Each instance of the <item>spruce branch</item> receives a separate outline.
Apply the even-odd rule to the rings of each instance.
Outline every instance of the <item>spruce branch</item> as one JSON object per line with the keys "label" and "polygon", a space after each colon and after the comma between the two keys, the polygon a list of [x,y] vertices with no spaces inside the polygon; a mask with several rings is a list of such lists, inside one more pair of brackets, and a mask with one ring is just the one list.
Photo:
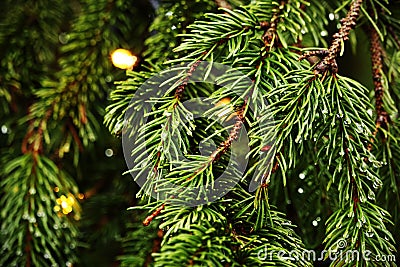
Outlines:
{"label": "spruce branch", "polygon": [[277,36],[276,37],[277,25],[281,17],[282,10],[284,9],[286,2],[287,1],[281,1],[279,6],[275,9],[273,10],[273,14],[271,20],[268,22],[264,21],[260,23],[261,29],[265,29],[265,31],[263,35],[262,34],[262,39],[266,47],[267,47],[271,50],[274,45],[275,42],[278,43]]}
{"label": "spruce branch", "polygon": [[143,222],[144,227],[145,226],[148,226],[153,220],[153,219],[159,215],[164,208],[165,207],[165,203],[164,203],[158,207],[152,214],[147,217],[146,218]]}
{"label": "spruce branch", "polygon": [[236,113],[237,117],[235,123],[228,136],[226,140],[224,140],[214,152],[212,152],[210,156],[211,162],[216,162],[229,148],[235,140],[237,140],[239,133],[240,130],[243,126],[244,121],[243,112],[245,108],[246,104],[244,104]]}
{"label": "spruce branch", "polygon": [[383,49],[381,45],[380,38],[375,28],[370,28],[369,32],[370,34],[370,48],[372,67],[372,74],[374,86],[375,96],[375,110],[377,115],[376,122],[376,128],[374,133],[374,137],[376,135],[380,127],[383,127],[383,129],[387,130],[390,119],[389,114],[385,110],[383,106],[384,89],[383,82]]}
{"label": "spruce branch", "polygon": [[331,71],[332,75],[337,75],[338,69],[336,59],[341,52],[344,48],[343,45],[344,41],[348,40],[349,38],[350,31],[356,26],[356,22],[360,14],[360,10],[363,0],[354,0],[351,4],[346,16],[340,22],[341,26],[338,32],[333,35],[333,39],[330,46],[328,50],[323,50],[308,52],[299,57],[299,60],[305,59],[314,56],[318,56],[322,59],[314,67],[314,72],[317,76],[317,74],[323,74],[325,75],[327,71]]}

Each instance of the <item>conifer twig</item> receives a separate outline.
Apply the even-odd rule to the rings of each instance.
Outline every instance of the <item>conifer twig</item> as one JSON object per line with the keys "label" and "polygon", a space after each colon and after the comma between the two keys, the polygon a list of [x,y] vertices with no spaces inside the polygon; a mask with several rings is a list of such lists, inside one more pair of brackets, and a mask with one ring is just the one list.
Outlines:
{"label": "conifer twig", "polygon": [[[182,79],[180,84],[177,88],[175,92],[175,96],[174,97],[178,100],[181,98],[184,91],[187,85],[189,80],[193,73],[201,62],[202,61],[198,60],[192,65],[191,65],[189,70],[188,71],[187,70],[186,77]],[[175,108],[177,104],[176,102],[175,106]]]}
{"label": "conifer twig", "polygon": [[376,122],[376,128],[374,133],[374,137],[377,133],[379,128],[382,127],[387,130],[387,124],[389,123],[390,119],[388,115],[383,106],[383,102],[384,88],[382,81],[383,77],[382,78],[383,66],[383,51],[377,31],[372,26],[369,32],[370,34],[370,40],[371,44],[370,47],[372,67],[372,74],[374,86],[375,96],[375,107],[377,115]]}
{"label": "conifer twig", "polygon": [[299,60],[306,59],[312,56],[317,56],[321,57],[321,61],[314,66],[314,74],[325,74],[329,70],[334,76],[338,71],[338,67],[336,61],[336,59],[344,47],[342,47],[343,42],[349,39],[349,35],[351,30],[356,26],[356,22],[360,14],[360,8],[364,0],[356,0],[351,3],[349,11],[347,13],[346,17],[342,18],[340,22],[341,26],[338,32],[333,35],[333,40],[328,50],[319,50],[308,52],[300,56]]}
{"label": "conifer twig", "polygon": [[275,11],[270,21],[271,22],[264,21],[260,23],[261,28],[266,30],[265,31],[263,35],[262,39],[266,47],[270,47],[271,50],[272,48],[276,42],[278,42],[276,34],[277,28],[278,23],[280,18],[281,12],[285,6],[286,2],[285,0],[282,0],[279,5],[278,10],[275,10]]}
{"label": "conifer twig", "polygon": [[164,203],[156,209],[152,214],[147,217],[146,218],[143,222],[144,227],[145,226],[148,226],[153,220],[155,217],[159,215],[164,208],[165,207],[165,203]]}
{"label": "conifer twig", "polygon": [[232,145],[233,141],[237,140],[239,132],[243,125],[244,120],[243,113],[243,112],[246,105],[245,103],[236,113],[237,114],[236,121],[227,138],[227,139],[222,142],[221,143],[217,149],[210,155],[211,161],[212,162],[218,161],[219,159],[229,148]]}

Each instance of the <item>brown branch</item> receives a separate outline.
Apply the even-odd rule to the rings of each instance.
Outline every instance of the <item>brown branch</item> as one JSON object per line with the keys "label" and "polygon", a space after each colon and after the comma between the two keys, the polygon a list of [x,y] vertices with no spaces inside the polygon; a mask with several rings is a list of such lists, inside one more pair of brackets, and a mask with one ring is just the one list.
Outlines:
{"label": "brown branch", "polygon": [[70,118],[69,118],[66,124],[75,142],[78,146],[78,148],[80,152],[83,152],[84,148],[82,143],[79,137],[79,135],[76,129],[74,124],[73,123]]}
{"label": "brown branch", "polygon": [[246,103],[235,113],[237,114],[236,119],[236,121],[227,138],[227,139],[222,142],[219,146],[210,156],[211,161],[210,164],[219,160],[222,155],[229,149],[233,142],[233,141],[237,140],[239,133],[239,132],[243,125],[244,120],[243,113]]}
{"label": "brown branch", "polygon": [[247,105],[245,100],[245,104],[236,112],[236,121],[227,138],[227,139],[222,142],[221,143],[210,155],[208,159],[209,159],[206,163],[202,164],[202,166],[195,171],[194,170],[193,175],[192,175],[185,180],[189,181],[196,177],[198,173],[199,173],[212,164],[220,159],[222,155],[226,153],[226,152],[231,146],[233,142],[233,141],[237,140],[239,133],[240,130],[243,125],[244,120],[243,113],[244,110],[246,105]]}
{"label": "brown branch", "polygon": [[286,1],[282,0],[277,10],[275,9],[272,17],[270,21],[271,22],[264,21],[260,23],[261,29],[265,29],[265,31],[262,37],[262,39],[266,47],[270,47],[271,50],[273,48],[272,47],[278,43],[278,38],[276,33],[277,29],[277,27],[281,14],[282,9],[283,10],[284,6],[286,3]]}
{"label": "brown branch", "polygon": [[153,245],[151,253],[148,254],[146,258],[146,260],[144,264],[144,267],[150,266],[153,260],[152,254],[157,252],[161,249],[161,245],[164,234],[163,230],[159,229],[157,232],[157,236],[153,241]]}
{"label": "brown branch", "polygon": [[390,119],[388,114],[385,110],[383,106],[383,97],[384,93],[383,78],[383,48],[382,48],[378,32],[373,28],[369,29],[370,37],[371,42],[370,47],[372,67],[372,74],[374,86],[375,96],[375,107],[377,115],[376,122],[376,128],[374,134],[375,137],[379,128],[382,127],[387,130],[387,124],[389,123]]}
{"label": "brown branch", "polygon": [[[177,88],[175,92],[175,99],[179,99],[178,100],[181,98],[184,91],[187,85],[189,80],[193,73],[201,62],[200,60],[197,60],[194,64],[190,66],[190,68],[186,74],[186,77],[182,79],[180,84]],[[176,103],[175,106],[177,105]]]}
{"label": "brown branch", "polygon": [[[39,125],[36,130],[33,124],[33,119],[29,121],[29,125],[28,130],[22,141],[21,148],[22,153],[25,154],[29,152],[33,152],[35,154],[41,154],[43,149],[43,134],[44,128],[47,122],[53,111],[53,109],[54,105],[52,105],[46,112],[44,117],[39,121]],[[28,111],[28,116],[32,112]],[[33,140],[30,139],[33,137]]]}
{"label": "brown branch", "polygon": [[319,50],[305,53],[298,59],[300,60],[308,58],[311,56],[319,56],[322,58],[319,63],[314,66],[314,72],[317,76],[317,74],[326,74],[327,71],[331,71],[334,76],[338,72],[338,68],[337,66],[336,59],[342,49],[342,43],[349,39],[349,35],[351,30],[355,27],[357,20],[360,14],[360,8],[364,0],[356,0],[351,3],[347,16],[340,20],[341,26],[338,32],[333,35],[333,40],[328,50]]}
{"label": "brown branch", "polygon": [[164,208],[165,207],[165,203],[164,203],[159,207],[150,215],[143,221],[143,225],[146,226],[147,226],[152,222],[155,217],[159,215]]}

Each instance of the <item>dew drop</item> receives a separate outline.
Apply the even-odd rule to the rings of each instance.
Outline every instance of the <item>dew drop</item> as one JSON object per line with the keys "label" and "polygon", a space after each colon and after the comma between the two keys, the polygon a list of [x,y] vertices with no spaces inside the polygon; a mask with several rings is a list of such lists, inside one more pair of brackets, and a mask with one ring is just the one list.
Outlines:
{"label": "dew drop", "polygon": [[36,194],[36,189],[34,188],[30,188],[29,190],[29,194],[33,195]]}
{"label": "dew drop", "polygon": [[191,120],[195,119],[194,118],[192,113],[187,113],[185,117],[186,119],[191,121]]}
{"label": "dew drop", "polygon": [[67,33],[63,32],[64,33],[59,34],[58,38],[60,43],[63,44],[67,44],[70,37],[69,36]]}
{"label": "dew drop", "polygon": [[112,75],[108,75],[105,77],[105,81],[109,83],[112,82],[113,78],[113,76]]}
{"label": "dew drop", "polygon": [[303,192],[304,194],[304,190],[302,188],[298,188],[298,193],[302,194]]}
{"label": "dew drop", "polygon": [[377,179],[373,182],[373,188],[376,189],[380,188],[382,185],[382,184],[381,180]]}
{"label": "dew drop", "polygon": [[161,134],[161,140],[164,141],[167,139],[168,133],[165,131],[164,130]]}
{"label": "dew drop", "polygon": [[113,150],[110,148],[109,148],[105,150],[105,155],[108,157],[112,157],[114,154]]}
{"label": "dew drop", "polygon": [[369,200],[375,200],[375,193],[370,189],[368,192],[368,196],[367,196]]}
{"label": "dew drop", "polygon": [[363,161],[360,167],[359,168],[361,172],[366,172],[367,170],[367,164]]}
{"label": "dew drop", "polygon": [[8,133],[8,129],[6,125],[2,125],[1,128],[2,135],[3,134],[7,134]]}
{"label": "dew drop", "polygon": [[354,217],[354,212],[352,209],[348,214],[347,216],[350,218],[350,217]]}
{"label": "dew drop", "polygon": [[304,173],[300,173],[299,176],[300,179],[305,179],[305,174]]}
{"label": "dew drop", "polygon": [[324,30],[320,32],[320,34],[323,38],[324,37],[328,35],[328,32],[325,30]]}

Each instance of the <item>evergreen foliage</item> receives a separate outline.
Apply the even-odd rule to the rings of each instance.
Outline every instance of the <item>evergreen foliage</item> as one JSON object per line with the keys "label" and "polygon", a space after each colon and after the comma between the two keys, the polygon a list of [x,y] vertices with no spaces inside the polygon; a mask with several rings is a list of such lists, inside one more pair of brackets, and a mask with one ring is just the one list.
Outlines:
{"label": "evergreen foliage", "polygon": [[[157,34],[147,40],[149,61],[142,64],[142,68],[128,73],[129,79],[119,83],[111,95],[112,103],[107,110],[106,123],[111,131],[122,132],[124,118],[121,112],[133,109],[128,120],[138,120],[145,124],[141,128],[128,129],[128,135],[134,133],[140,136],[132,146],[132,156],[128,158],[129,173],[137,180],[146,179],[138,195],[146,201],[143,209],[150,209],[150,215],[142,222],[147,225],[157,218],[164,233],[160,251],[153,254],[155,266],[310,266],[312,262],[301,258],[281,258],[275,255],[262,261],[257,254],[265,245],[271,252],[296,250],[299,256],[308,248],[320,250],[321,243],[329,253],[341,252],[340,256],[330,261],[330,266],[396,266],[394,261],[375,262],[363,258],[346,260],[346,255],[354,253],[374,258],[384,255],[394,255],[396,248],[394,235],[398,226],[398,204],[388,204],[398,197],[398,177],[395,156],[397,110],[396,68],[398,45],[395,4],[384,1],[299,1],[252,1],[235,8],[221,7],[218,12],[208,13],[185,28],[178,37],[178,43],[169,56],[153,47],[159,47],[159,36],[170,36],[168,28],[164,34],[165,23],[155,19],[152,29],[158,29]],[[205,197],[201,194],[191,196],[186,189],[177,189],[166,181],[189,188],[212,183],[227,165],[232,144],[237,140],[242,127],[246,127],[250,141],[249,164],[244,177],[234,190],[218,201],[197,207],[174,206],[183,195],[188,201]],[[351,38],[354,47],[360,32],[368,33],[371,50],[373,88],[369,89],[355,80],[341,73],[337,60],[348,49],[344,43]],[[202,119],[193,119],[181,103],[197,97],[207,97],[213,104],[228,98],[230,104],[223,107],[225,112],[233,107],[238,120],[230,128]],[[241,76],[230,73],[217,78],[223,86],[188,83],[187,78],[198,72],[206,78],[208,71],[201,67],[200,61],[217,62],[233,67],[252,80],[252,85],[245,87],[239,81],[230,87],[223,82],[240,80]],[[168,83],[156,84],[166,92],[154,96],[150,101],[155,104],[151,110],[147,110],[146,102],[135,100],[135,91],[156,73],[162,72],[173,65]],[[335,21],[334,9],[342,18],[336,32],[328,44],[322,36],[329,32],[328,20]],[[212,139],[218,146],[207,155],[199,155],[197,150],[202,139]],[[277,210],[286,211],[286,215],[301,227],[295,233],[290,222]],[[213,107],[205,112],[206,117],[217,116],[221,110]],[[318,232],[325,231],[325,235],[313,236],[311,223],[319,225]],[[166,3],[158,17],[163,17],[166,8],[171,9],[171,14],[181,14]],[[181,151],[188,161],[180,161],[172,151]],[[299,194],[306,193],[307,205],[296,199]],[[269,106],[257,106],[259,99],[267,99]],[[243,86],[241,95],[234,95],[238,86]],[[166,200],[151,198],[162,194]],[[247,190],[255,186],[257,190],[252,193]],[[216,135],[227,130],[229,135]]]}
{"label": "evergreen foliage", "polygon": [[[0,266],[75,266],[78,261],[83,265],[92,265],[84,253],[83,245],[88,242],[97,245],[101,239],[109,246],[120,234],[128,217],[121,214],[105,226],[114,231],[107,233],[106,228],[99,223],[98,218],[106,219],[99,209],[100,197],[93,197],[99,186],[111,178],[116,179],[121,175],[101,166],[107,164],[122,167],[120,160],[102,156],[106,148],[112,146],[112,140],[102,122],[108,91],[116,77],[122,77],[123,71],[113,70],[109,57],[112,51],[121,47],[136,47],[136,53],[140,53],[151,8],[149,3],[141,1],[133,9],[129,1],[6,1],[1,2],[0,37],[1,56],[0,91],[2,111],[0,115],[3,135],[1,139],[1,233],[0,237],[1,249]],[[118,206],[122,212],[128,203],[124,195],[130,190],[120,185],[110,187],[115,191],[107,196],[110,203],[109,211]],[[94,241],[93,232],[94,227],[102,230],[104,236]],[[89,206],[92,200],[97,200],[95,213]],[[85,198],[83,217],[80,202]],[[90,153],[95,155],[95,159],[89,158]],[[136,24],[131,17],[138,17]],[[119,145],[114,145],[114,151],[118,150]],[[102,164],[96,166],[101,158]],[[109,193],[103,191],[104,197]]]}
{"label": "evergreen foliage", "polygon": [[[0,5],[0,125],[1,129],[0,178],[0,266],[111,266],[106,256],[111,255],[122,266],[322,266],[396,266],[393,256],[399,258],[400,226],[400,141],[399,119],[400,19],[399,2],[384,0],[281,0],[140,0],[4,1]],[[140,58],[140,64],[125,73],[112,67],[109,54],[117,48],[129,49]],[[238,176],[237,184],[219,199],[209,198],[205,192],[191,189],[214,184],[217,179],[227,186],[232,184]],[[347,60],[352,52],[359,55],[367,45],[370,53],[361,55],[362,62],[353,64]],[[355,75],[361,63],[371,67],[361,78]],[[120,136],[131,137],[128,148],[122,153]],[[216,75],[219,63],[235,70]],[[250,147],[244,147],[240,140],[247,134]],[[247,159],[248,163],[242,176],[241,161]],[[187,102],[199,109],[198,113],[188,109]],[[130,175],[143,186],[135,187]],[[191,79],[203,79],[203,83],[191,83]],[[128,169],[122,164],[124,152]],[[169,81],[153,79],[161,75]],[[386,257],[386,261],[374,261],[378,257]],[[309,258],[311,250],[316,252],[316,257]],[[316,260],[322,253],[326,258]]]}

